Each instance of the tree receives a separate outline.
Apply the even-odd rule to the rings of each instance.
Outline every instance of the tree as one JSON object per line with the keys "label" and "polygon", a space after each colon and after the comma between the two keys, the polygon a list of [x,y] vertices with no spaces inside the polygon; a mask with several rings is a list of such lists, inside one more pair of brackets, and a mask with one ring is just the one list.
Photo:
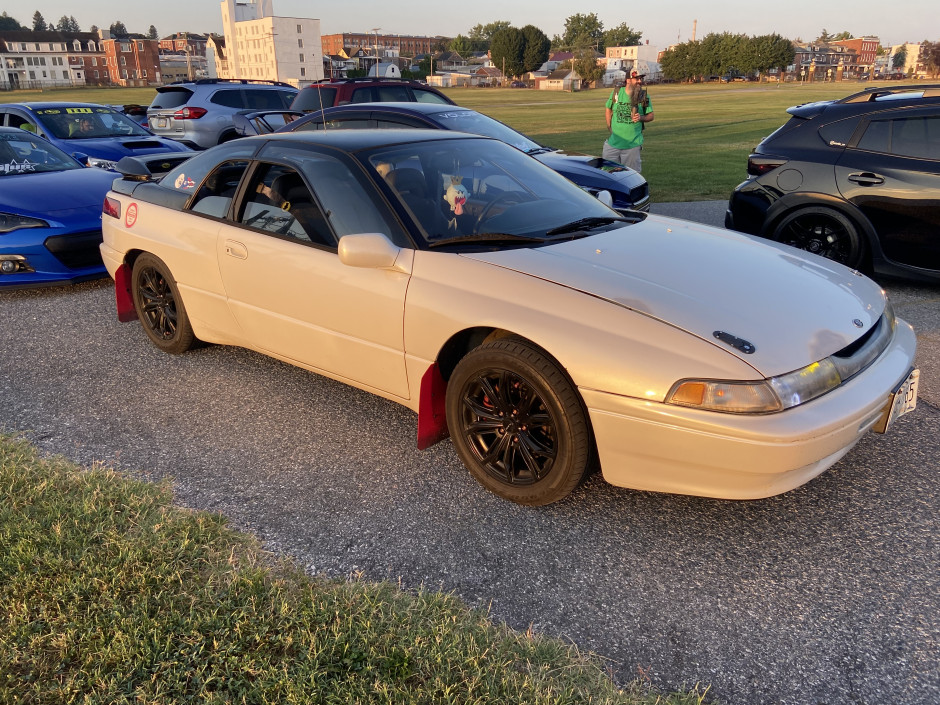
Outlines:
{"label": "tree", "polygon": [[119,20],[113,23],[110,27],[110,32],[112,37],[119,38],[123,38],[128,36],[128,32],[123,22]]}
{"label": "tree", "polygon": [[824,27],[821,33],[816,40],[818,42],[825,43],[829,42],[833,40],[833,36],[829,34],[827,30]]}
{"label": "tree", "polygon": [[523,72],[535,71],[547,61],[549,56],[551,44],[547,36],[538,28],[532,25],[527,25],[521,29],[524,39],[523,64]]}
{"label": "tree", "polygon": [[449,50],[457,53],[465,57],[475,50],[473,43],[468,37],[458,34],[449,44]]}
{"label": "tree", "polygon": [[907,61],[907,45],[902,45],[894,54],[892,58],[892,68],[898,71],[903,69]]}
{"label": "tree", "polygon": [[842,31],[831,38],[832,41],[836,41],[849,40],[855,38],[850,32],[846,31]]}
{"label": "tree", "polygon": [[79,32],[80,28],[77,21],[74,17],[62,16],[59,20],[56,26],[56,29],[61,32]]}
{"label": "tree", "polygon": [[155,26],[152,23],[149,27],[148,33],[147,35],[149,39],[155,40],[159,38],[158,32]]}
{"label": "tree", "polygon": [[419,63],[418,75],[426,79],[431,74],[432,70],[431,59],[431,55],[427,54]]}
{"label": "tree", "polygon": [[490,46],[493,36],[498,32],[505,29],[509,29],[512,25],[509,21],[495,21],[485,25],[478,24],[471,28],[468,35],[468,39],[475,44],[475,50],[487,50]]}
{"label": "tree", "polygon": [[640,44],[642,37],[642,32],[629,27],[625,22],[604,32],[603,37],[603,47],[617,47],[634,46]]}
{"label": "tree", "polygon": [[0,16],[0,31],[24,30],[27,28],[20,24],[17,20],[9,16],[5,10]]}
{"label": "tree", "polygon": [[89,32],[93,33],[97,33],[99,30],[98,26],[94,24],[92,24],[89,29]]}
{"label": "tree", "polygon": [[573,67],[584,83],[594,83],[602,77],[606,70],[604,66],[598,64],[593,45],[582,45],[574,49]]}
{"label": "tree", "polygon": [[565,21],[565,28],[563,39],[565,46],[573,48],[589,44],[596,47],[601,52],[604,48],[604,29],[603,24],[598,18],[596,13],[583,14],[579,13],[568,17]]}
{"label": "tree", "polygon": [[33,16],[33,31],[45,31],[49,28],[41,13],[37,10]]}
{"label": "tree", "polygon": [[924,40],[921,45],[920,55],[925,64],[932,72],[935,78],[940,72],[940,41],[935,42],[931,42]]}
{"label": "tree", "polygon": [[499,31],[491,37],[490,52],[494,66],[502,70],[505,76],[517,76],[523,72],[524,64],[525,38],[521,30],[511,27]]}

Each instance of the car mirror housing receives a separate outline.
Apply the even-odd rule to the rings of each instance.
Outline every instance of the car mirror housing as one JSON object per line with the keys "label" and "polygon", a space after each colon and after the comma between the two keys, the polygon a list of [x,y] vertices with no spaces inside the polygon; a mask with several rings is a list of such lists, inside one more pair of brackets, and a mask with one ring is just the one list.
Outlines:
{"label": "car mirror housing", "polygon": [[347,266],[380,269],[394,268],[402,249],[392,243],[387,236],[381,233],[361,233],[343,236],[339,242],[338,253],[340,261]]}
{"label": "car mirror housing", "polygon": [[600,202],[609,207],[613,207],[613,198],[610,192],[606,190],[602,190],[597,193],[596,197]]}

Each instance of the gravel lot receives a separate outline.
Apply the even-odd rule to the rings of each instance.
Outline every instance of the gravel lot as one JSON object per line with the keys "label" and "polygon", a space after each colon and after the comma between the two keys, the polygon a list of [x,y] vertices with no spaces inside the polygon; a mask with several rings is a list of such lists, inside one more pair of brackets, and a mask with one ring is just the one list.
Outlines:
{"label": "gravel lot", "polygon": [[[887,285],[898,311],[918,328],[922,385],[918,411],[904,418],[885,436],[868,435],[842,462],[809,485],[779,497],[755,502],[729,502],[611,488],[596,475],[570,499],[545,509],[520,508],[491,496],[467,475],[448,441],[422,453],[415,449],[415,416],[395,404],[247,351],[213,346],[178,357],[165,356],[150,345],[137,323],[118,324],[108,280],[69,288],[0,293],[4,337],[0,338],[0,430],[20,432],[42,448],[87,464],[99,461],[147,478],[171,478],[180,504],[227,514],[234,526],[255,532],[270,549],[291,554],[312,573],[385,579],[452,591],[512,626],[564,637],[609,659],[614,677],[629,680],[642,672],[663,687],[710,683],[712,695],[733,704],[853,704],[936,705],[940,700],[940,481],[940,388],[940,288]],[[724,204],[699,205],[707,222]]]}

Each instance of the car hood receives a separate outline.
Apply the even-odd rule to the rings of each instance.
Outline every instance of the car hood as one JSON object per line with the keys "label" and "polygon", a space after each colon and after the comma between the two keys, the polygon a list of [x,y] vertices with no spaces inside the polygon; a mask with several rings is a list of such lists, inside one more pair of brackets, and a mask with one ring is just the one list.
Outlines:
{"label": "car hood", "polygon": [[[465,256],[565,286],[655,318],[723,348],[768,377],[789,372],[819,360],[847,346],[875,324],[885,308],[883,291],[873,281],[833,262],[779,244],[738,233],[651,215],[643,222],[582,239],[542,247],[513,249],[490,253],[470,253]],[[720,331],[751,343],[756,349],[749,355],[716,339],[715,333]]]}
{"label": "car hood", "polygon": [[76,213],[86,211],[100,216],[103,200],[115,178],[115,173],[96,168],[85,168],[64,171],[0,177],[0,210],[43,219],[62,219]]}
{"label": "car hood", "polygon": [[62,148],[70,154],[83,153],[94,158],[116,161],[125,156],[131,156],[170,151],[174,152],[191,151],[189,148],[179,142],[154,136],[143,136],[145,137],[72,139],[62,142]]}
{"label": "car hood", "polygon": [[562,150],[557,150],[533,155],[536,159],[580,185],[594,186],[598,188],[613,188],[627,192],[645,182],[644,177],[634,170],[603,158]]}

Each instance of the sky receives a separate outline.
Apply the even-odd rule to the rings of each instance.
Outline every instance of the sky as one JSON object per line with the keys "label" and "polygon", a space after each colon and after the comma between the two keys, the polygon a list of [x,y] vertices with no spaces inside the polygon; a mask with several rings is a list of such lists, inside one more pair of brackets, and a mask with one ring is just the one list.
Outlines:
{"label": "sky", "polygon": [[[320,18],[322,34],[379,30],[381,34],[446,35],[467,34],[473,26],[503,20],[519,28],[531,23],[550,36],[563,33],[566,18],[577,13],[595,13],[607,29],[626,23],[659,49],[692,38],[693,22],[697,20],[697,39],[709,33],[726,31],[756,36],[776,32],[790,39],[813,40],[826,28],[832,35],[846,30],[855,36],[877,35],[885,46],[909,41],[940,40],[940,12],[936,0],[854,0],[840,3],[803,0],[782,1],[775,12],[766,2],[711,2],[707,10],[699,0],[653,0],[644,4],[598,0],[584,4],[551,0],[472,0],[462,3],[423,0],[328,2],[305,0],[274,0],[274,13],[279,16]],[[8,8],[0,1],[0,9],[30,28],[34,11],[39,10],[47,22],[55,24],[63,15],[75,16],[84,31],[94,24],[104,28],[120,19],[131,32],[146,33],[152,23],[163,36],[179,31],[222,33],[219,0],[159,0],[155,2],[115,2],[111,0],[35,0]]]}

